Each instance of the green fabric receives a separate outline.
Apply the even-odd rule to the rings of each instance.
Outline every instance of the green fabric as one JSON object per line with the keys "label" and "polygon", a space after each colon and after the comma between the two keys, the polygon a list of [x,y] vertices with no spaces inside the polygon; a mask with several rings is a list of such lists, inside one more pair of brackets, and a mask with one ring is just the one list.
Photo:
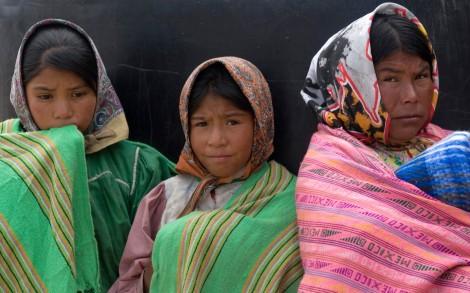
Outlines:
{"label": "green fabric", "polygon": [[103,290],[106,291],[118,277],[118,267],[137,208],[141,199],[161,181],[175,175],[174,164],[152,147],[139,143],[128,141],[121,141],[101,151],[86,157],[88,170],[89,186],[91,198],[91,204],[95,234],[98,244],[100,267],[100,272]]}
{"label": "green fabric", "polygon": [[164,226],[158,233],[153,247],[152,262],[154,269],[151,284],[151,292],[257,292],[296,291],[302,272],[298,246],[294,195],[295,177],[279,164],[271,162],[266,163],[246,180],[224,208],[206,212],[193,212]]}
{"label": "green fabric", "polygon": [[0,153],[0,230],[1,234],[0,261],[0,291],[27,292],[37,291],[62,292],[70,292],[90,290],[99,291],[98,258],[95,240],[93,236],[93,228],[87,183],[83,135],[73,126],[31,133],[13,133],[21,131],[18,123],[11,120],[0,124]]}
{"label": "green fabric", "polygon": [[[96,239],[98,252],[101,292],[106,292],[118,277],[118,267],[131,225],[140,201],[145,195],[161,181],[175,175],[175,165],[155,149],[147,145],[126,140],[119,142],[93,154],[86,155],[86,166],[88,173],[88,188],[90,195],[89,200],[94,230],[93,235]],[[23,132],[19,119],[11,119],[0,124],[0,132]]]}

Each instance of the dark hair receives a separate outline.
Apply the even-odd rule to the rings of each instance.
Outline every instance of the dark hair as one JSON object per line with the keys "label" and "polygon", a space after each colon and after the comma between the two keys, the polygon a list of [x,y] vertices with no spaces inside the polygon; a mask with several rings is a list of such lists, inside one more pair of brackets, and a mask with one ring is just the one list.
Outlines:
{"label": "dark hair", "polygon": [[24,87],[32,79],[43,69],[47,67],[52,67],[57,69],[70,71],[82,78],[96,93],[98,75],[97,62],[93,51],[88,41],[82,35],[70,28],[57,25],[50,25],[38,29],[30,38],[25,45],[22,58],[22,74]]}
{"label": "dark hair", "polygon": [[397,15],[376,14],[373,19],[373,20],[370,32],[370,43],[372,56],[374,65],[376,65],[382,60],[391,54],[398,51],[418,56],[429,63],[431,72],[432,68],[433,54],[430,48],[429,42],[425,35],[420,31],[417,25],[407,18]]}
{"label": "dark hair", "polygon": [[236,107],[242,110],[249,112],[254,116],[254,113],[251,105],[237,84],[222,63],[215,63],[202,70],[196,78],[193,85],[189,98],[188,112],[189,118],[198,109],[205,96],[209,93],[213,93],[225,98],[229,101]]}

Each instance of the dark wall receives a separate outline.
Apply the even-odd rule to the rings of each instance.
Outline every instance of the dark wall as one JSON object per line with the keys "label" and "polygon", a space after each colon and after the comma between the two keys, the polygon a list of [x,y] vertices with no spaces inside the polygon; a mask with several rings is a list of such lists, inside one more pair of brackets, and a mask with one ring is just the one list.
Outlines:
{"label": "dark wall", "polygon": [[[12,72],[17,50],[26,29],[38,20],[48,17],[57,17],[71,20],[85,28],[94,40],[103,58],[109,74],[125,108],[133,139],[147,142],[175,160],[183,143],[183,138],[178,119],[177,106],[180,89],[186,78],[195,66],[205,60],[216,56],[233,55],[245,58],[257,65],[269,81],[274,98],[276,125],[275,158],[295,172],[302,157],[314,128],[314,117],[304,105],[299,94],[312,56],[330,36],[350,22],[367,13],[383,1],[361,0],[312,0],[308,1],[298,0],[203,0],[199,1],[179,0],[140,0],[136,1],[114,0],[50,0],[35,1],[0,0],[0,120],[14,116],[8,100]],[[434,43],[440,67],[441,93],[437,113],[433,122],[451,129],[470,129],[470,104],[467,97],[470,90],[470,78],[467,71],[470,66],[470,1],[421,0],[417,1],[398,1],[412,10],[426,26]]]}

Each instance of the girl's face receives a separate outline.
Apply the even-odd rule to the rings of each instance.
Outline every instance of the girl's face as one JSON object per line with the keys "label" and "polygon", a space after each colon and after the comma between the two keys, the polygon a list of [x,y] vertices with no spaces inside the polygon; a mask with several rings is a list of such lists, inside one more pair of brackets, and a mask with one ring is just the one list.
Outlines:
{"label": "girl's face", "polygon": [[217,177],[230,177],[235,175],[249,162],[251,155],[251,150],[253,143],[254,118],[252,114],[236,107],[227,99],[216,94],[208,93],[203,99],[199,106],[190,118],[190,141],[192,150],[201,164],[213,175]]}
{"label": "girl's face", "polygon": [[95,92],[87,85],[85,81],[75,74],[69,71],[46,67],[30,80],[26,86],[26,93],[28,105],[33,118],[37,126],[42,130],[59,127],[72,124],[77,126],[80,131],[84,134],[91,123],[94,115],[97,97]]}
{"label": "girl's face", "polygon": [[385,58],[376,65],[375,69],[382,99],[382,103],[385,109],[389,114],[391,123],[390,128],[390,144],[397,144],[405,143],[415,137],[429,119],[434,87],[429,63],[418,56],[399,51],[392,54]]}

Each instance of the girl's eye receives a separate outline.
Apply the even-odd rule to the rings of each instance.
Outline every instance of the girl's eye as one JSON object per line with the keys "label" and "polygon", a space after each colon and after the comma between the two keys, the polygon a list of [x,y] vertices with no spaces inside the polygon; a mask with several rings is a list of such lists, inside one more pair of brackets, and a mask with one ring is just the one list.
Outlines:
{"label": "girl's eye", "polygon": [[41,100],[48,100],[52,98],[53,97],[49,94],[40,94],[42,95],[38,95],[37,98]]}
{"label": "girl's eye", "polygon": [[225,123],[227,123],[227,125],[231,126],[239,124],[239,121],[235,120],[229,120]]}
{"label": "girl's eye", "polygon": [[199,121],[201,122],[197,122],[192,125],[195,127],[203,127],[207,126],[207,122],[203,121]]}
{"label": "girl's eye", "polygon": [[72,97],[75,98],[79,98],[85,95],[87,93],[83,92],[72,92]]}

